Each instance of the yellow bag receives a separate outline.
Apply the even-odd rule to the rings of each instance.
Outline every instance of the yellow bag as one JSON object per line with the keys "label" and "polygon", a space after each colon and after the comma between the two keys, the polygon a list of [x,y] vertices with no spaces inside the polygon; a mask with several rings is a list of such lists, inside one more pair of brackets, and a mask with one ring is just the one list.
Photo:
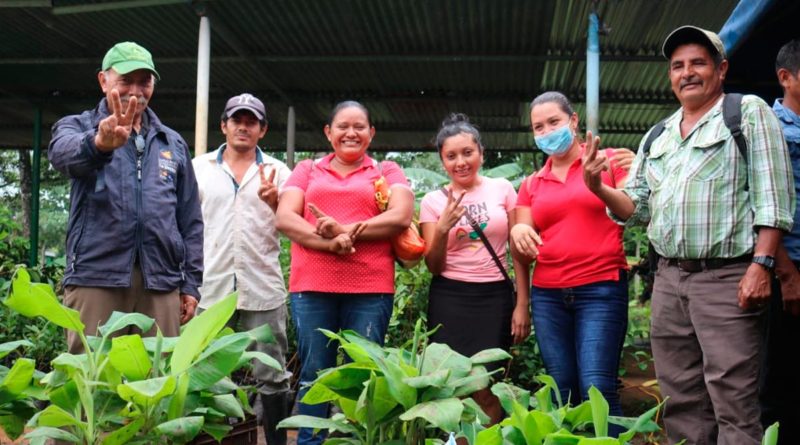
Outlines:
{"label": "yellow bag", "polygon": [[[425,248],[425,241],[420,235],[416,222],[413,222],[409,227],[391,239],[391,245],[396,259],[404,268],[410,268],[419,263],[423,256]],[[374,183],[376,203],[378,207],[382,212],[387,209],[390,195],[390,191],[386,179],[382,175]]]}

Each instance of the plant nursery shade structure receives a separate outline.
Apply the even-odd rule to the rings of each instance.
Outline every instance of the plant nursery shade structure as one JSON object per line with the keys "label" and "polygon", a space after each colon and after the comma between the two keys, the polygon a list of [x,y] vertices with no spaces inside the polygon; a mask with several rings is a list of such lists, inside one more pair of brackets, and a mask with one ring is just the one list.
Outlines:
{"label": "plant nursery shade structure", "polygon": [[326,151],[330,148],[322,133],[330,109],[339,100],[354,99],[364,102],[378,131],[371,151],[434,151],[431,141],[443,117],[452,111],[465,112],[481,129],[487,150],[524,151],[534,149],[529,127],[528,103],[537,93],[560,90],[574,101],[578,114],[597,128],[606,146],[635,148],[649,127],[678,107],[666,76],[667,64],[661,55],[661,43],[670,30],[689,23],[722,32],[733,65],[727,82],[731,91],[755,91],[769,100],[779,94],[771,67],[779,46],[799,32],[793,21],[800,15],[800,1],[785,0],[277,0],[1,0],[0,11],[0,149],[34,148],[33,225],[37,225],[39,159],[49,140],[48,128],[60,117],[94,107],[101,96],[96,77],[103,54],[115,42],[133,40],[151,50],[161,77],[151,104],[165,123],[180,132],[197,153],[222,143],[218,117],[228,96],[250,91],[267,103],[269,130],[262,145],[269,151]]}
{"label": "plant nursery shade structure", "polygon": [[152,52],[161,76],[151,106],[194,147],[200,60],[207,44],[209,59],[208,107],[199,122],[207,122],[209,150],[223,141],[217,120],[227,98],[247,90],[266,101],[270,126],[264,145],[268,150],[286,151],[288,129],[293,127],[296,150],[321,151],[329,149],[321,131],[333,103],[350,97],[366,103],[378,132],[371,149],[385,151],[432,150],[431,140],[445,114],[455,111],[466,112],[483,131],[485,145],[492,150],[530,150],[533,145],[529,129],[528,102],[545,90],[560,90],[574,100],[579,115],[585,120],[587,31],[589,14],[595,8],[600,19],[599,54],[599,130],[607,146],[635,147],[648,127],[677,107],[666,77],[666,63],[660,55],[661,42],[671,29],[689,23],[719,31],[737,4],[736,0],[697,1],[693,0],[382,0],[3,0],[0,4],[0,27],[4,39],[0,49],[0,148],[30,147],[35,117],[39,111],[44,134],[39,145],[47,146],[49,128],[59,117],[93,107],[101,96],[95,75],[106,50],[117,41],[136,40]]}

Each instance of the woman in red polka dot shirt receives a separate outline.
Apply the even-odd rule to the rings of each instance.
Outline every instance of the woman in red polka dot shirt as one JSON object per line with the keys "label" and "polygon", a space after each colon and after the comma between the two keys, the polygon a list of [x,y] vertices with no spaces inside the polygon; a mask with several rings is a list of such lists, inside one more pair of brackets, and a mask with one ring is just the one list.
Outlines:
{"label": "woman in red polka dot shirt", "polygon": [[[335,106],[324,132],[333,149],[332,153],[316,161],[308,160],[299,163],[281,191],[277,215],[277,226],[291,241],[290,303],[297,334],[299,352],[302,365],[300,399],[306,393],[307,387],[316,377],[317,371],[336,365],[336,348],[318,329],[322,328],[333,331],[351,329],[379,344],[383,343],[393,305],[394,285],[394,260],[390,238],[410,226],[414,207],[414,196],[402,171],[393,161],[383,161],[380,165],[366,153],[375,132],[366,108],[356,101],[345,101]],[[387,182],[391,193],[387,209],[381,213],[375,199],[375,183],[382,175]],[[328,404],[308,405],[299,403],[299,414],[327,417]],[[320,444],[323,436],[312,437],[312,429],[300,429],[297,444]]]}

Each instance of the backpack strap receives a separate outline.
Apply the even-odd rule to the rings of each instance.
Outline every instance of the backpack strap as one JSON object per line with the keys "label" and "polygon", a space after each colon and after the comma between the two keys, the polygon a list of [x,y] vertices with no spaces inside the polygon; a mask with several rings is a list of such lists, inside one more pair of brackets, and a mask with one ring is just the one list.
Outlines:
{"label": "backpack strap", "polygon": [[747,153],[747,142],[742,131],[741,126],[742,114],[741,110],[742,106],[742,94],[734,93],[729,93],[724,96],[722,107],[723,119],[726,126],[729,130],[734,139],[738,149],[744,160],[748,162]]}
{"label": "backpack strap", "polygon": [[[748,151],[747,142],[741,128],[742,112],[741,113],[743,95],[738,93],[729,93],[724,96],[722,106],[723,120],[726,126],[729,130],[744,161],[747,167],[748,160],[747,151]],[[745,191],[749,191],[749,173],[747,173],[744,187]]]}
{"label": "backpack strap", "polygon": [[[648,243],[647,265],[648,263],[647,273],[644,277],[644,281],[652,283],[653,280],[658,267],[658,261],[660,256],[656,251],[651,241]],[[665,118],[654,125],[642,147],[645,159],[649,156],[649,152],[652,144],[663,132],[665,128]]]}
{"label": "backpack strap", "polygon": [[649,134],[642,148],[642,149],[646,158],[649,154],[649,152],[652,144],[663,132],[665,128],[665,123],[666,119],[664,119],[655,124],[653,128]]}

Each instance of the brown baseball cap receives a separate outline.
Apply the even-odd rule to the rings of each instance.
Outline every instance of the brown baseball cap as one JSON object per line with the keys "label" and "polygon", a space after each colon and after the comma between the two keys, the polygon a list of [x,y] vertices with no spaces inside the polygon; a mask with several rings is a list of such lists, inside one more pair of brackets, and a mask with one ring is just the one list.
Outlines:
{"label": "brown baseball cap", "polygon": [[690,25],[686,25],[673,30],[667,37],[664,42],[662,48],[662,53],[665,58],[669,60],[673,52],[678,46],[689,43],[697,43],[707,47],[723,57],[721,58],[726,58],[726,52],[723,44],[719,36],[714,32]]}

